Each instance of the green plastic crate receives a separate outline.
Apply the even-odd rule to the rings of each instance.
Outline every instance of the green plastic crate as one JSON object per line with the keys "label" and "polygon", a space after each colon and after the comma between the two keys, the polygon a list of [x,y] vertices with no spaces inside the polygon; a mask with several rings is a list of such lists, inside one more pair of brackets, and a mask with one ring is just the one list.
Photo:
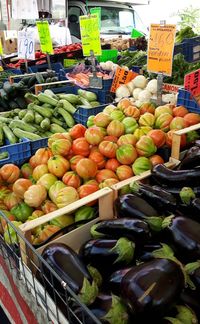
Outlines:
{"label": "green plastic crate", "polygon": [[112,50],[102,50],[102,55],[97,57],[97,60],[100,62],[112,61],[113,63],[117,63],[118,50],[114,49],[110,49]]}

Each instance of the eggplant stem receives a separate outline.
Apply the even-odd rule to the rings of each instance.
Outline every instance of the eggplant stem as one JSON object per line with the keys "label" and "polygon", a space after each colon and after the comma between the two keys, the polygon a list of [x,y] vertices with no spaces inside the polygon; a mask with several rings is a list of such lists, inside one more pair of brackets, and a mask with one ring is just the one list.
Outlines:
{"label": "eggplant stem", "polygon": [[135,246],[134,242],[130,241],[126,238],[123,237],[119,239],[116,244],[110,251],[118,254],[118,258],[116,259],[114,263],[119,263],[117,262],[125,261],[128,265],[133,259],[135,250]]}
{"label": "eggplant stem", "polygon": [[89,281],[86,277],[85,279],[84,277],[83,284],[82,288],[79,294],[80,299],[81,299],[84,304],[89,305],[93,303],[97,296],[99,291],[98,287],[94,279],[91,285]]}
{"label": "eggplant stem", "polygon": [[197,261],[192,263],[190,263],[185,265],[185,269],[186,273],[190,275],[191,274],[197,269],[200,268],[200,260]]}
{"label": "eggplant stem", "polygon": [[96,231],[96,228],[98,228],[99,223],[97,223],[93,225],[92,226],[90,230],[90,233],[92,237],[96,239],[101,238],[105,236],[103,233],[98,233],[100,232]]}
{"label": "eggplant stem", "polygon": [[151,230],[155,231],[156,232],[160,232],[162,229],[163,219],[162,217],[154,216],[147,216],[149,217],[145,217],[145,220],[149,226]]}
{"label": "eggplant stem", "polygon": [[176,308],[178,312],[177,316],[175,317],[182,323],[187,323],[198,324],[198,321],[196,315],[191,308],[190,308],[186,306],[181,305],[177,305]]}
{"label": "eggplant stem", "polygon": [[170,226],[174,217],[176,216],[172,214],[172,215],[169,216],[164,219],[162,223],[162,229],[166,229],[165,228]]}
{"label": "eggplant stem", "polygon": [[101,319],[111,324],[127,324],[128,322],[128,316],[127,309],[126,305],[122,302],[120,298],[114,295],[112,295],[112,305],[110,309],[106,315],[102,318]]}
{"label": "eggplant stem", "polygon": [[139,193],[140,185],[135,181],[136,182],[132,182],[130,185],[131,192],[135,193]]}
{"label": "eggplant stem", "polygon": [[95,268],[90,265],[87,266],[89,272],[93,279],[96,283],[98,287],[101,287],[103,280],[101,275],[99,271]]}
{"label": "eggplant stem", "polygon": [[182,322],[178,319],[170,317],[164,317],[164,319],[168,321],[172,324],[182,324]]}

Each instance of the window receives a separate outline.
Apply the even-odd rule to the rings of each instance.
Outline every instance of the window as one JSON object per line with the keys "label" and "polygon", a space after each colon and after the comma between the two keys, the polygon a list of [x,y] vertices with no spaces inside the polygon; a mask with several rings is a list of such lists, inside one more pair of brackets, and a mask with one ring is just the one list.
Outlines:
{"label": "window", "polygon": [[74,36],[80,39],[80,29],[79,20],[79,16],[83,15],[82,9],[76,6],[72,7],[69,6],[68,17],[68,25],[72,36]]}

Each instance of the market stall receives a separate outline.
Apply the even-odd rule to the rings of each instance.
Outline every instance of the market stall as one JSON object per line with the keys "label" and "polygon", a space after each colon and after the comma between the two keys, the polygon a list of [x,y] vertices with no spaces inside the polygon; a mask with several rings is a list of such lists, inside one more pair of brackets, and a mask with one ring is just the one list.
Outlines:
{"label": "market stall", "polygon": [[145,323],[150,319],[153,323],[194,324],[200,321],[200,263],[200,228],[198,215],[200,208],[199,168],[200,164],[200,86],[200,39],[189,27],[177,33],[176,26],[162,22],[151,25],[149,38],[134,28],[127,38],[102,39],[100,31],[101,10],[94,8],[90,15],[80,17],[81,43],[54,46],[48,21],[44,19],[35,19],[41,48],[36,49],[34,33],[26,28],[18,32],[18,51],[9,58],[4,52],[4,40],[0,41],[1,68],[0,78],[0,262],[2,271],[0,277],[0,305],[11,322],[20,323],[40,323],[50,321],[54,323],[108,323],[112,324]]}

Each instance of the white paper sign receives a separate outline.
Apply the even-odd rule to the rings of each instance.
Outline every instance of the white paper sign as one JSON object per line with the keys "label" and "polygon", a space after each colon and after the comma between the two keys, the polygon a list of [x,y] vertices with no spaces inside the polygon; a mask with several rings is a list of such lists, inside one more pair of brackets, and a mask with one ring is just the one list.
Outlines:
{"label": "white paper sign", "polygon": [[21,59],[35,60],[35,35],[34,31],[19,31],[18,34],[18,57]]}
{"label": "white paper sign", "polygon": [[12,18],[15,19],[37,19],[39,18],[38,9],[37,0],[12,0]]}

